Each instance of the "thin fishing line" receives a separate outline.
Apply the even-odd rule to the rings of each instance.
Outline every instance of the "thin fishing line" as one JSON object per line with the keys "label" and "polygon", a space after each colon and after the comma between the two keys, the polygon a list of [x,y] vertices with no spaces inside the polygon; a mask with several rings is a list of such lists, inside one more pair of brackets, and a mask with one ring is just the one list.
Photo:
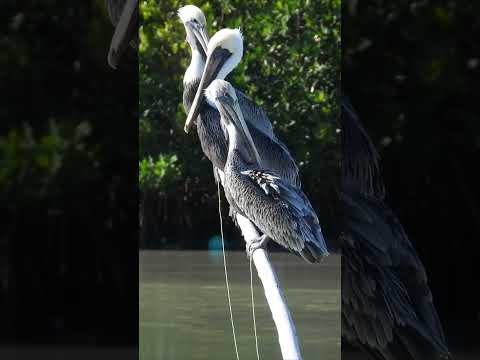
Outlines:
{"label": "thin fishing line", "polygon": [[260,360],[258,342],[255,311],[254,293],[253,288],[253,276],[252,265],[252,261],[253,253],[251,257],[250,255],[250,287],[251,291],[252,311],[253,323],[254,327],[255,345],[256,350],[257,360]]}
{"label": "thin fishing line", "polygon": [[226,285],[228,301],[230,316],[232,330],[235,348],[236,356],[237,360],[239,360],[239,356],[235,329],[232,310],[229,284],[227,268],[226,261],[225,246],[224,239],[223,224],[221,206],[220,182],[219,178],[217,183],[218,199],[218,206],[220,222],[220,226],[222,243],[222,250],[223,256],[224,270]]}

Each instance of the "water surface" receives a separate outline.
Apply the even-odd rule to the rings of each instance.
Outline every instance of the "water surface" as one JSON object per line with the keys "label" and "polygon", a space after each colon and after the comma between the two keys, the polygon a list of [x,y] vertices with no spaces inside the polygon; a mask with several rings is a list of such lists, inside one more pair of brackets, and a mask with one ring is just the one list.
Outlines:
{"label": "water surface", "polygon": [[[140,256],[140,303],[139,308],[140,330],[140,360],[217,360],[235,359],[235,354],[228,309],[221,252],[151,251],[141,251]],[[290,254],[271,254],[271,258],[283,289],[297,329],[304,360],[340,360],[340,257],[331,255],[323,264],[310,265]],[[227,258],[233,309],[240,359],[256,359],[251,310],[249,264],[244,252],[227,252]],[[281,358],[275,327],[254,267],[254,284],[255,306],[261,360],[276,360]]]}

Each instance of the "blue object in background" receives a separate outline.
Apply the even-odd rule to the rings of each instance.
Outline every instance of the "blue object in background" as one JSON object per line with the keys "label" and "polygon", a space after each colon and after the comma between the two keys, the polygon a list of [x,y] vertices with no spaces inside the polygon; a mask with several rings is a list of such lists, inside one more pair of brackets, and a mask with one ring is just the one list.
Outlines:
{"label": "blue object in background", "polygon": [[[221,263],[223,258],[222,255],[222,241],[220,236],[218,235],[214,235],[209,239],[208,244],[208,253],[209,257],[213,264],[214,263],[219,264]],[[226,250],[228,248],[226,238],[225,241],[225,246]]]}
{"label": "blue object in background", "polygon": [[[211,251],[218,251],[222,250],[222,243],[221,238],[219,235],[215,235],[211,237],[208,242],[208,250]],[[228,243],[226,242],[225,242],[226,244]],[[226,247],[227,249],[227,246]]]}

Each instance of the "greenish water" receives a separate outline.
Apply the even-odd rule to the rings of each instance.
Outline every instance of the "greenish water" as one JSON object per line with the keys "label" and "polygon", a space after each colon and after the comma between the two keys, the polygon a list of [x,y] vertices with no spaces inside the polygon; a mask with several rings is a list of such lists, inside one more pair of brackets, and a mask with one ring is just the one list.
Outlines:
{"label": "greenish water", "polygon": [[[217,360],[235,359],[235,354],[228,309],[221,252],[142,251],[140,255],[140,303],[139,308],[140,328],[140,360]],[[296,326],[304,360],[340,360],[340,257],[331,255],[324,264],[309,265],[291,254],[272,254],[271,258],[283,289]],[[240,359],[256,359],[251,310],[249,264],[244,252],[228,252],[227,258],[234,316]],[[254,281],[255,307],[261,360],[281,360],[276,330],[258,278],[254,268]]]}

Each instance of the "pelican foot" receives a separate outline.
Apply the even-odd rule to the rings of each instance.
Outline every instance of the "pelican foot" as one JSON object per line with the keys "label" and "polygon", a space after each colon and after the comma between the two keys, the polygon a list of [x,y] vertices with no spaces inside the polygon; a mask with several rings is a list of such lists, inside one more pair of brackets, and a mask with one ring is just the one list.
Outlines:
{"label": "pelican foot", "polygon": [[267,243],[271,239],[265,234],[259,237],[260,238],[255,239],[248,244],[246,252],[247,252],[247,258],[251,258],[253,255],[254,251],[260,248],[266,248]]}

